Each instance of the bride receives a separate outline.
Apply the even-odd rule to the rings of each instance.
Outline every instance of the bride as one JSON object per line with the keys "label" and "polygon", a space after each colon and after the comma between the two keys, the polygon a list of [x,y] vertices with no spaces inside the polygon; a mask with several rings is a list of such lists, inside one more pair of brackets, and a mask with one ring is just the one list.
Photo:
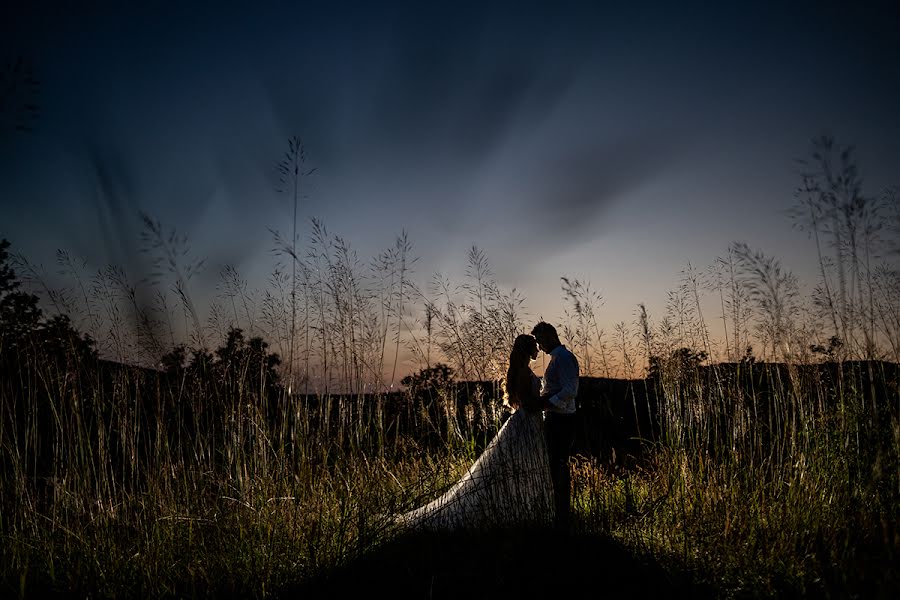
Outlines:
{"label": "bride", "polygon": [[550,524],[553,518],[553,495],[539,397],[540,379],[533,374],[528,364],[537,357],[538,347],[534,337],[524,334],[516,337],[510,356],[506,380],[506,399],[515,412],[510,416],[484,451],[462,478],[441,496],[425,505],[396,516],[396,523],[415,529],[440,530],[505,526],[520,523]]}

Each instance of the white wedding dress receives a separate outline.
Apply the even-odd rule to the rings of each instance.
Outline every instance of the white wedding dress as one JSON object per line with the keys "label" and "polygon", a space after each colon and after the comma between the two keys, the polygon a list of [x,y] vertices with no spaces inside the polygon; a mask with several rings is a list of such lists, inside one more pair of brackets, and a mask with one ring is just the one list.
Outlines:
{"label": "white wedding dress", "polygon": [[[541,413],[518,409],[507,420],[480,456],[461,479],[442,495],[427,504],[397,516],[395,520],[399,525],[415,529],[432,531],[500,527],[526,523],[549,524],[553,518],[553,494]],[[534,386],[540,386],[540,380],[532,375]]]}

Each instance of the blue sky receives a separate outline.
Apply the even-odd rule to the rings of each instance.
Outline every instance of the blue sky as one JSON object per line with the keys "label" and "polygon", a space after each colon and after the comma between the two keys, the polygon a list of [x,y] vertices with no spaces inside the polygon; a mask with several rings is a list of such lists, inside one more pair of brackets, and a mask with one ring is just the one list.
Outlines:
{"label": "blue sky", "polygon": [[813,247],[784,214],[800,181],[794,159],[808,154],[810,138],[825,132],[856,148],[866,187],[872,194],[900,180],[900,48],[895,41],[900,21],[895,3],[566,3],[363,3],[249,2],[50,5],[38,2],[4,9],[0,34],[2,57],[26,56],[40,80],[40,115],[31,134],[5,132],[0,140],[0,234],[32,260],[50,266],[59,247],[97,267],[113,262],[141,274],[139,210],[186,235],[208,265],[196,285],[212,291],[221,265],[232,264],[261,285],[272,266],[270,228],[290,231],[292,204],[276,191],[276,166],[291,135],[303,138],[312,174],[299,210],[304,224],[315,216],[367,258],[393,243],[394,235],[408,230],[423,282],[436,270],[461,276],[469,246],[484,248],[501,285],[521,289],[530,315],[561,315],[560,275],[588,280],[607,299],[601,315],[610,323],[631,319],[639,301],[657,315],[687,262],[703,268],[739,240],[776,256],[812,285]]}

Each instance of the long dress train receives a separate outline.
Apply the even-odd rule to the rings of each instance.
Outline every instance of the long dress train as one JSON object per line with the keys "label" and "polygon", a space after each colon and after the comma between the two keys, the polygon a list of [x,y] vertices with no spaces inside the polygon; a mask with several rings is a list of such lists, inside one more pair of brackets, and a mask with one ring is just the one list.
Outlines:
{"label": "long dress train", "polygon": [[501,527],[519,523],[550,524],[553,518],[553,491],[543,430],[542,413],[519,408],[507,420],[466,474],[441,496],[423,506],[397,516],[395,521],[400,525],[422,530],[447,530],[473,528]]}

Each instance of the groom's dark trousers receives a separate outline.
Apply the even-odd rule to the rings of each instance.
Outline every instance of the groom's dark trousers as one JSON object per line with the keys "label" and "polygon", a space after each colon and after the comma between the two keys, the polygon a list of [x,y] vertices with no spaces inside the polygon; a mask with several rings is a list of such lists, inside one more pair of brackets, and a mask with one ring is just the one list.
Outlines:
{"label": "groom's dark trousers", "polygon": [[550,470],[554,491],[555,517],[555,524],[557,528],[567,530],[569,526],[570,500],[570,481],[569,458],[574,444],[576,429],[576,416],[572,414],[563,414],[547,411],[545,415],[544,426],[549,458]]}

